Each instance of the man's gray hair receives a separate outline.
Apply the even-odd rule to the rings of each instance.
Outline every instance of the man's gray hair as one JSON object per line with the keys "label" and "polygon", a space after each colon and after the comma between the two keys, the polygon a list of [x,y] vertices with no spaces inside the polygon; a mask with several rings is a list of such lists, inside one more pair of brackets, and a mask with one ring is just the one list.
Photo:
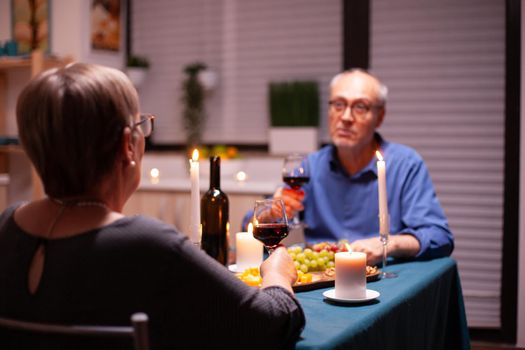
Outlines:
{"label": "man's gray hair", "polygon": [[332,88],[335,83],[342,77],[346,75],[356,73],[360,73],[368,75],[375,79],[379,85],[377,98],[379,103],[383,106],[385,105],[387,100],[388,94],[388,90],[387,86],[382,83],[379,79],[365,70],[360,68],[353,68],[342,72],[338,74],[333,77],[330,83],[330,88]]}

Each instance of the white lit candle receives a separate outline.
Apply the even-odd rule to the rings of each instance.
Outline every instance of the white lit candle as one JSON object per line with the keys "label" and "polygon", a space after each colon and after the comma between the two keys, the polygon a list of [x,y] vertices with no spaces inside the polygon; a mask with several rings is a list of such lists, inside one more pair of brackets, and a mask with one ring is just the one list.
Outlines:
{"label": "white lit candle", "polygon": [[350,252],[339,252],[335,254],[335,295],[337,298],[350,299],[362,299],[366,297],[366,253],[348,251]]}
{"label": "white lit candle", "polygon": [[159,183],[160,172],[158,168],[152,168],[150,171],[150,181],[152,184],[156,184]]}
{"label": "white lit candle", "polygon": [[236,234],[236,259],[237,271],[243,271],[251,267],[258,267],[262,263],[263,257],[263,246],[261,242],[257,240],[253,237],[253,227],[251,222],[248,227],[248,232],[240,232]]}
{"label": "white lit candle", "polygon": [[197,149],[194,149],[192,156],[192,159],[189,160],[190,164],[191,192],[191,196],[190,201],[191,205],[190,210],[190,240],[194,243],[200,244],[201,238],[201,233],[200,225],[201,227],[200,212],[200,194],[199,171],[199,153]]}
{"label": "white lit candle", "polygon": [[384,160],[380,152],[376,150],[376,155],[378,159],[377,163],[378,181],[378,189],[379,211],[379,233],[384,236],[389,234],[389,217],[387,199],[386,176],[386,165]]}

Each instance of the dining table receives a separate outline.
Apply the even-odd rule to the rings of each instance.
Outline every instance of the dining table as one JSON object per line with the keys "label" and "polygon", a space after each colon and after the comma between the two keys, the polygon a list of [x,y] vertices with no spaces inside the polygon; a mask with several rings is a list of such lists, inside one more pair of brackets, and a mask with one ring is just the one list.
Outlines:
{"label": "dining table", "polygon": [[364,349],[369,350],[418,349],[470,349],[470,344],[461,285],[456,261],[449,257],[423,261],[395,261],[385,269],[397,273],[397,278],[383,278],[373,282],[368,282],[366,288],[380,293],[377,298],[361,303],[349,303],[335,302],[322,294],[334,287],[323,288],[297,292],[296,296],[303,307],[306,319],[306,325],[295,345],[295,349]]}

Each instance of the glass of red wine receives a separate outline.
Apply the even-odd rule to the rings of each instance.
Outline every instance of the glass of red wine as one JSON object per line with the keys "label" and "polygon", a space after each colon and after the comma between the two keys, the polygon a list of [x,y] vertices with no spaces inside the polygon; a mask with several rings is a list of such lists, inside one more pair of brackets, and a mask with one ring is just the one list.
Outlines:
{"label": "glass of red wine", "polygon": [[280,199],[265,199],[263,200],[256,200],[254,210],[254,215],[253,219],[254,227],[253,235],[257,240],[261,241],[268,251],[270,255],[273,251],[288,234],[288,222],[284,202]]}
{"label": "glass of red wine", "polygon": [[[303,154],[289,154],[284,160],[282,171],[282,175],[283,181],[290,187],[283,190],[287,191],[304,192],[301,187],[305,184],[308,183],[310,179],[310,175],[307,155]],[[300,220],[298,214],[295,214],[292,221],[291,227],[296,228],[306,226]]]}

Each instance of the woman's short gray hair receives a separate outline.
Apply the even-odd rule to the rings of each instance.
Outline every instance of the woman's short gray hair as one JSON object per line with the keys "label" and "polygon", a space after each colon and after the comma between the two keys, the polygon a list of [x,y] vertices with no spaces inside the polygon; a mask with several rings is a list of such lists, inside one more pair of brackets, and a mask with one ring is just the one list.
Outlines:
{"label": "woman's short gray hair", "polygon": [[139,111],[137,92],[125,74],[116,69],[93,64],[75,63],[65,67],[48,70],[35,77],[23,90],[18,99],[16,112],[20,141],[42,180],[46,194],[56,198],[82,195],[97,185],[102,178],[114,169],[121,145],[124,128],[132,123]]}

